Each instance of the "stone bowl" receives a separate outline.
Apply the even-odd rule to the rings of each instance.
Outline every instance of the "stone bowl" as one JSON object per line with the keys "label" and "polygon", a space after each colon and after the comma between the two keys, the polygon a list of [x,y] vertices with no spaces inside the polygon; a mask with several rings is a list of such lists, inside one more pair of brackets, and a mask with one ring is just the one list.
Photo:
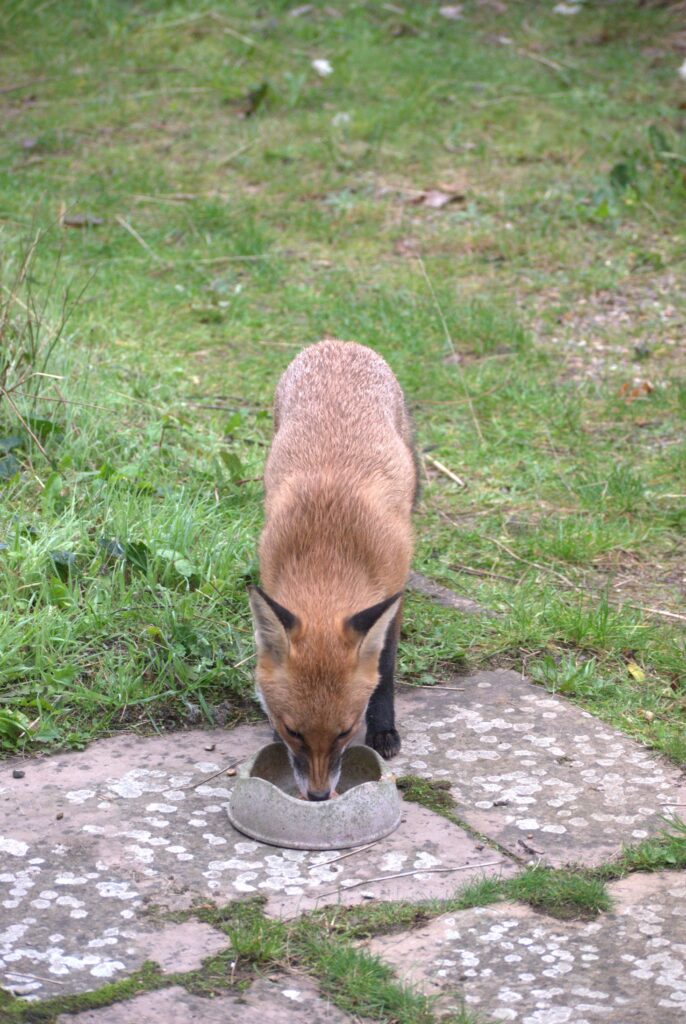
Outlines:
{"label": "stone bowl", "polygon": [[337,789],[338,797],[322,802],[311,802],[301,798],[294,779],[286,748],[282,743],[273,743],[264,747],[240,768],[229,799],[228,817],[235,829],[254,839],[274,846],[315,851],[340,849],[364,845],[385,837],[399,825],[401,814],[401,801],[394,776],[376,752],[367,746],[351,746],[343,754],[341,775]]}

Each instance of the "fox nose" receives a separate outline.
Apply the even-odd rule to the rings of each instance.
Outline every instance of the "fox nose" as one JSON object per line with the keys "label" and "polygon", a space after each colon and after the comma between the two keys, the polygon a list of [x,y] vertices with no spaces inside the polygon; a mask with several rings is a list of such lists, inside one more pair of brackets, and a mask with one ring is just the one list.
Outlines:
{"label": "fox nose", "polygon": [[325,801],[329,799],[331,790],[329,789],[323,791],[315,792],[308,789],[307,793],[307,797],[309,801]]}

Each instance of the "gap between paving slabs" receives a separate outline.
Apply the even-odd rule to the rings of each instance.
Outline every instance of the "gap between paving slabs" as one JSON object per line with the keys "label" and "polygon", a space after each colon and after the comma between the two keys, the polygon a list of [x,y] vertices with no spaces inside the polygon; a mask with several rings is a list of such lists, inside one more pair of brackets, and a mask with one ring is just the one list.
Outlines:
{"label": "gap between paving slabs", "polygon": [[521,904],[502,904],[440,915],[411,933],[373,938],[366,948],[394,966],[400,982],[418,985],[425,994],[439,997],[435,1012],[457,1012],[464,1006],[494,1020],[524,1024],[643,1024],[651,1020],[664,1024],[682,1024],[686,1014],[686,874],[672,871],[653,874],[634,874],[608,886],[614,907],[608,912],[589,922],[553,920]]}
{"label": "gap between paving slabs", "polygon": [[[267,914],[290,919],[321,905],[361,903],[368,899],[412,901],[421,887],[422,899],[449,897],[463,882],[489,874],[513,876],[515,865],[454,824],[417,805],[408,804],[401,829],[368,851],[350,855],[280,850],[249,841],[231,829],[225,815],[231,779],[209,776],[270,739],[266,726],[241,726],[231,731],[191,732],[151,738],[120,736],[94,743],[87,751],[24,761],[25,779],[12,780],[12,762],[6,765],[0,791],[0,849],[3,855],[3,929],[0,933],[0,984],[23,984],[26,998],[46,999],[57,981],[62,994],[90,991],[105,982],[127,977],[162,946],[170,923],[155,921],[147,910],[153,904],[163,912],[186,911],[200,898],[223,903],[253,895],[267,896]],[[660,801],[685,801],[681,772],[557,696],[553,698],[512,672],[498,671],[459,678],[460,691],[403,690],[399,698],[399,719],[405,744],[396,771],[447,781],[462,818],[519,858],[534,848],[536,861],[595,864],[618,852],[622,844],[658,832],[663,825]],[[467,865],[467,871],[443,871]]]}
{"label": "gap between paving slabs", "polygon": [[248,840],[229,826],[226,811],[232,780],[224,776],[202,781],[236,758],[246,756],[269,739],[267,726],[242,726],[230,731],[198,731],[147,738],[123,735],[93,743],[86,751],[24,761],[25,778],[12,780],[12,762],[6,766],[0,792],[0,847],[4,861],[3,929],[0,933],[0,985],[23,985],[23,994],[43,999],[57,981],[63,994],[82,992],[131,973],[155,952],[156,940],[148,909],[152,904],[163,911],[187,911],[197,900],[210,899],[221,905],[250,896],[266,896],[268,915],[291,918],[323,905],[359,903],[369,898],[412,900],[419,885],[425,897],[448,897],[462,882],[485,873],[510,874],[516,869],[504,856],[487,849],[455,825],[417,805],[407,804],[400,828],[389,838],[358,854],[283,850]]}

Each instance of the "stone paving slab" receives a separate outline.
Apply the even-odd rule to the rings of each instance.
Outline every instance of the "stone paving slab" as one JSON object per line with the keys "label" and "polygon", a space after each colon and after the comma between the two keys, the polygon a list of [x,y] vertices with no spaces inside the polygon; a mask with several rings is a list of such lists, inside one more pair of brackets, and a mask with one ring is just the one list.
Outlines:
{"label": "stone paving slab", "polygon": [[12,779],[12,762],[2,767],[0,797],[0,984],[32,999],[91,990],[109,981],[127,976],[147,958],[159,960],[171,949],[169,969],[174,969],[175,944],[186,958],[208,956],[225,937],[190,930],[190,926],[159,922],[160,914],[150,915],[147,908],[187,909],[197,900],[211,898],[221,906],[237,898],[266,895],[268,913],[288,918],[321,905],[358,903],[368,899],[408,899],[446,897],[472,877],[513,872],[513,864],[449,822],[416,805],[407,803],[400,828],[369,850],[316,852],[283,850],[246,839],[229,825],[226,810],[233,780],[225,775],[203,781],[237,757],[246,756],[271,738],[266,726],[243,727],[230,732],[196,731],[151,738],[120,736],[94,743],[86,751],[22,762],[26,778]]}
{"label": "stone paving slab", "polygon": [[370,950],[394,966],[402,981],[416,983],[428,994],[440,996],[438,1007],[442,1012],[457,1011],[463,1004],[493,1020],[526,1024],[682,1024],[686,1018],[686,875],[675,871],[652,875],[636,874],[608,887],[615,901],[614,910],[590,922],[563,922],[538,914],[524,906],[509,903],[440,916],[418,930],[398,936],[379,937],[369,943]]}
{"label": "stone paving slab", "polygon": [[583,710],[531,683],[512,671],[496,670],[448,680],[456,689],[404,688],[399,695],[397,717],[404,747],[393,763],[395,772],[451,781],[451,791],[463,821],[497,841],[515,856],[560,867],[574,862],[596,866],[618,853],[623,845],[637,842],[665,827],[662,817],[668,811],[667,802],[686,803],[685,773]]}
{"label": "stone paving slab", "polygon": [[408,588],[421,594],[440,606],[450,608],[463,613],[472,614],[493,615],[493,613],[469,598],[462,597],[449,588],[417,572],[411,572],[408,579]]}
{"label": "stone paving slab", "polygon": [[145,994],[105,1008],[57,1017],[57,1024],[151,1024],[155,1021],[162,1021],[166,1024],[273,1024],[352,1024],[352,1020],[318,994],[310,982],[299,977],[285,976],[276,980],[259,979],[245,992],[210,999],[191,995],[179,986]]}

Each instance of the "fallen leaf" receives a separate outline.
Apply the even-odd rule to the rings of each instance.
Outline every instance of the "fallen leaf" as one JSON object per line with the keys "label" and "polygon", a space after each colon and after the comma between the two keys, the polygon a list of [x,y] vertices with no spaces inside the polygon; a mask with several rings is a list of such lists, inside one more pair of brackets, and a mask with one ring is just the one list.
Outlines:
{"label": "fallen leaf", "polygon": [[651,394],[655,387],[648,381],[642,381],[637,384],[633,385],[627,382],[621,385],[617,393],[619,397],[625,398],[628,404],[634,400]]}
{"label": "fallen leaf", "polygon": [[443,17],[449,20],[458,20],[462,19],[463,9],[462,3],[457,5],[447,5],[439,7],[439,14]]}
{"label": "fallen leaf", "polygon": [[650,723],[654,720],[654,713],[650,711],[641,709],[637,713],[638,717],[639,717]]}
{"label": "fallen leaf", "polygon": [[639,682],[644,682],[646,678],[645,672],[643,670],[635,661],[629,661],[627,664],[627,670],[634,679]]}

